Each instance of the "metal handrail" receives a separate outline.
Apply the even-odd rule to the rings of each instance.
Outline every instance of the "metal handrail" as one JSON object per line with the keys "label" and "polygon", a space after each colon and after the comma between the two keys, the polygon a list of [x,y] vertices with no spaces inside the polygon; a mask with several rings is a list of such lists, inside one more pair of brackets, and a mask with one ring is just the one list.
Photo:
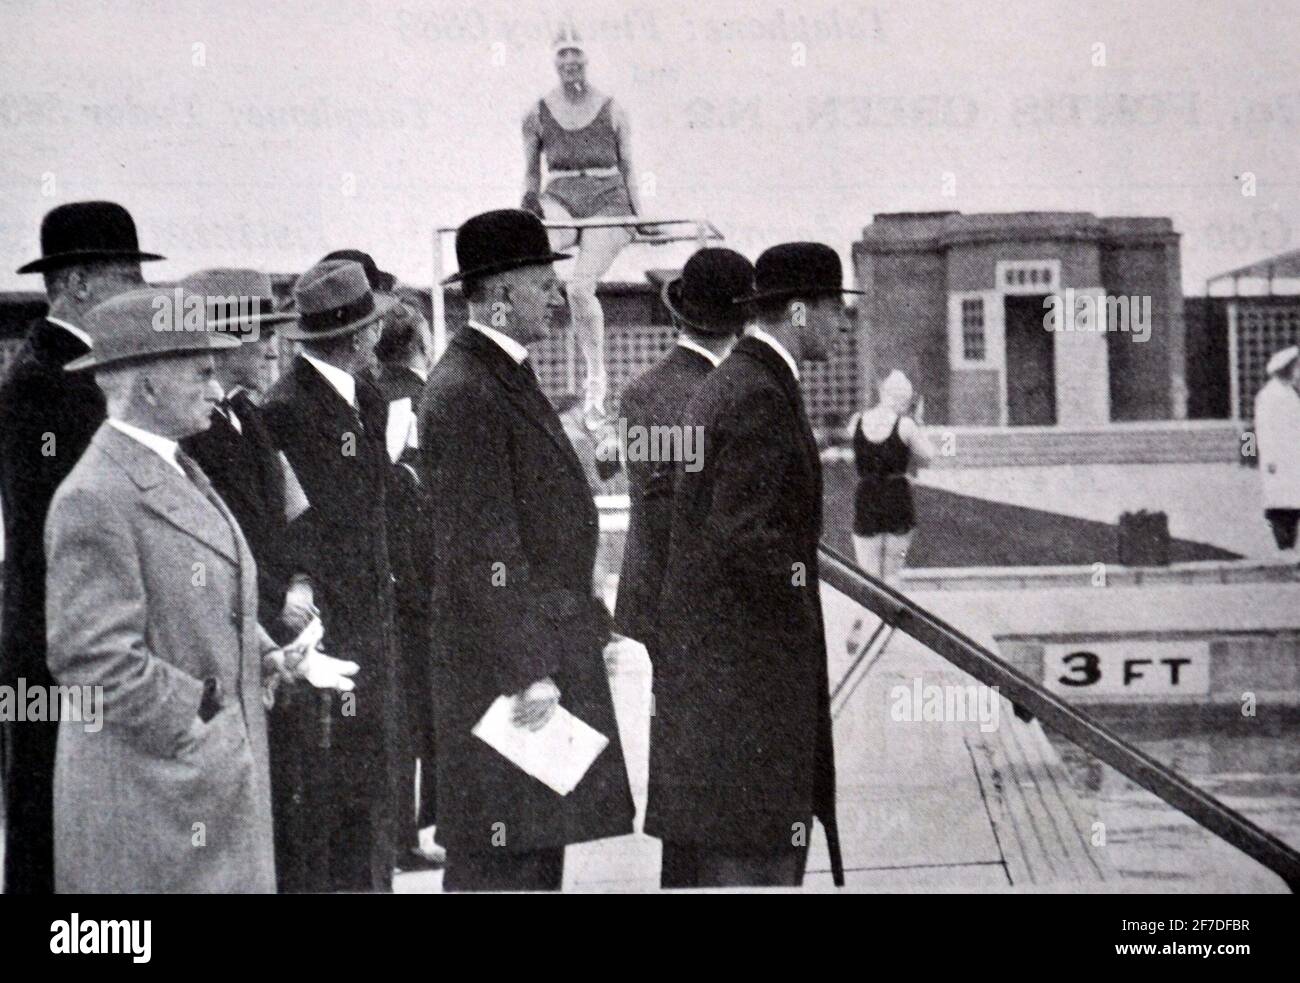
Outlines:
{"label": "metal handrail", "polygon": [[1291,847],[1068,704],[941,619],[865,572],[832,548],[821,545],[820,577],[823,581],[985,685],[998,687],[1000,694],[1056,732],[1081,747],[1281,877],[1293,893],[1300,891],[1300,854]]}

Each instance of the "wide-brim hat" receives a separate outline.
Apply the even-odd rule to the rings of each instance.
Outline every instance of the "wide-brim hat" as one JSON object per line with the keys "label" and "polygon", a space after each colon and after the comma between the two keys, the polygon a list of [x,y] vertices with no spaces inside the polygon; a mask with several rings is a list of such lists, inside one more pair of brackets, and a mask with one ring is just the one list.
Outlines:
{"label": "wide-brim hat", "polygon": [[[66,364],[65,372],[99,368],[111,364],[146,360],[166,356],[194,355],[240,346],[239,338],[211,326],[207,321],[205,303],[199,295],[189,294],[180,288],[148,287],[118,294],[91,309],[80,324],[92,338],[92,351]],[[195,325],[189,311],[200,314]]]}
{"label": "wide-brim hat", "polygon": [[742,254],[726,248],[709,247],[699,250],[688,259],[680,276],[665,283],[661,292],[661,299],[672,315],[691,330],[701,334],[723,336],[733,334],[744,321],[744,313],[734,302],[736,298],[751,293],[754,287],[754,266]]}
{"label": "wide-brim hat", "polygon": [[254,269],[215,268],[192,273],[180,282],[180,287],[188,293],[202,295],[205,299],[208,312],[208,324],[211,329],[236,332],[268,329],[297,318],[297,314],[278,309],[270,277],[265,273]]}
{"label": "wide-brim hat", "polygon": [[458,228],[454,242],[459,270],[442,281],[443,285],[524,267],[549,264],[569,259],[566,255],[553,251],[544,225],[534,214],[517,209],[500,209],[473,216]]}
{"label": "wide-brim hat", "polygon": [[381,270],[371,255],[363,251],[355,249],[340,249],[332,252],[323,257],[321,262],[332,260],[350,260],[361,264],[372,290],[377,293],[389,293],[393,291],[397,280],[394,274]]}
{"label": "wide-brim hat", "polygon": [[753,292],[737,299],[736,303],[746,304],[761,300],[800,297],[814,297],[838,294],[862,294],[866,292],[843,287],[843,267],[838,253],[828,245],[814,242],[791,242],[773,246],[761,254],[755,264],[755,280]]}
{"label": "wide-brim hat", "polygon": [[384,316],[397,302],[395,297],[374,294],[361,264],[350,260],[326,260],[317,264],[299,277],[293,288],[293,297],[298,316],[281,330],[282,336],[295,340],[306,340],[335,338],[356,332]]}
{"label": "wide-brim hat", "polygon": [[1269,360],[1266,367],[1266,374],[1271,375],[1285,371],[1290,365],[1300,357],[1300,346],[1290,346],[1277,351]]}
{"label": "wide-brim hat", "polygon": [[129,212],[119,204],[106,201],[72,202],[58,206],[43,216],[40,232],[42,256],[20,267],[16,272],[20,274],[45,272],[89,261],[111,259],[150,261],[164,259],[161,255],[141,251],[134,222]]}

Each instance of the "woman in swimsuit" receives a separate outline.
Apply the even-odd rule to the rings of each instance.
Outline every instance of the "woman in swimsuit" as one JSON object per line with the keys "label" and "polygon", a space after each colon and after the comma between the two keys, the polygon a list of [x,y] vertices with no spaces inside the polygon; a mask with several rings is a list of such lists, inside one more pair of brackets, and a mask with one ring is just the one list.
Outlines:
{"label": "woman in swimsuit", "polygon": [[[630,131],[626,115],[614,101],[586,82],[586,56],[582,41],[572,28],[564,28],[552,44],[560,83],[533,106],[524,119],[525,183],[522,207],[547,220],[585,219],[600,216],[633,216],[640,212],[630,147]],[[553,247],[559,250],[579,246],[567,291],[573,326],[585,359],[586,375],[584,414],[588,428],[596,431],[605,419],[607,379],[604,355],[604,316],[595,292],[599,281],[634,235],[629,227],[550,230]],[[542,160],[548,181],[542,189]]]}
{"label": "woman in swimsuit", "polygon": [[894,581],[904,563],[916,523],[912,492],[907,472],[913,460],[925,465],[935,454],[925,432],[909,414],[913,401],[913,386],[902,372],[894,371],[881,383],[879,404],[851,418],[849,429],[859,481],[855,498],[853,541],[856,559],[862,569],[879,578]]}

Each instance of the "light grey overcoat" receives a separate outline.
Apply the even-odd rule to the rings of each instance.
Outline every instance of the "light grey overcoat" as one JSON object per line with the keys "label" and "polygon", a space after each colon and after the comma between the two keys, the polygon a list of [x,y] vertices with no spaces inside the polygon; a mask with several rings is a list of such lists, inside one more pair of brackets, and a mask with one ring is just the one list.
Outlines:
{"label": "light grey overcoat", "polygon": [[[261,692],[263,653],[274,647],[258,624],[255,562],[233,518],[153,450],[105,423],[54,497],[46,525],[48,663],[58,684],[103,687],[103,727],[95,733],[80,721],[60,721],[54,792],[56,890],[64,893],[271,892],[275,890],[266,728]],[[197,716],[205,681],[219,679],[224,705],[207,724]]]}

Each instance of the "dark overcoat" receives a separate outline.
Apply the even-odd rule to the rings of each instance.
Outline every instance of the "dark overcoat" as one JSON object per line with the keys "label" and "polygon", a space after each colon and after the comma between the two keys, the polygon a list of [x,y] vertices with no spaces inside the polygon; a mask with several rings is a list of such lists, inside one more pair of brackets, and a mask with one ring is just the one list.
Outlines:
{"label": "dark overcoat", "polygon": [[[44,522],[55,490],[73,469],[105,415],[105,400],[90,373],[65,374],[63,366],[89,349],[69,332],[43,318],[34,323],[0,390],[0,490],[4,519],[5,545],[3,610],[0,614],[0,685],[15,686],[21,677],[31,686],[51,684],[46,658]],[[48,893],[53,890],[53,840],[52,789],[57,723],[28,721],[20,724],[0,724],[0,769],[3,773],[8,847],[5,853],[5,889],[7,893]]]}
{"label": "dark overcoat", "polygon": [[[530,368],[516,364],[493,340],[467,327],[458,333],[432,372],[419,409],[419,434],[432,514],[437,574],[433,594],[433,693],[437,733],[439,838],[449,850],[532,850],[630,833],[634,812],[602,651],[609,634],[609,614],[593,595],[593,571],[598,540],[598,515],[579,460]],[[513,765],[470,732],[497,696],[513,694],[548,676],[560,687],[562,706],[610,740],[576,789],[563,797]]]}
{"label": "dark overcoat", "polygon": [[222,409],[213,409],[208,429],[181,441],[182,448],[198,463],[239,523],[257,562],[259,594],[259,621],[273,633],[280,614],[290,572],[286,552],[285,477],[279,454],[257,408],[243,392],[237,392],[230,399],[231,407],[237,416],[242,430],[237,429]]}
{"label": "dark overcoat", "polygon": [[[396,583],[396,607],[401,653],[399,674],[407,718],[407,725],[415,755],[428,754],[432,746],[432,709],[430,704],[429,647],[430,642],[429,605],[433,574],[432,545],[426,538],[429,530],[427,490],[417,472],[418,456],[409,447],[400,455],[388,513],[390,553]],[[412,411],[416,410],[425,381],[407,367],[382,365],[376,383],[388,406],[402,399],[410,399]]]}
{"label": "dark overcoat", "polygon": [[818,570],[822,484],[818,452],[794,376],[776,351],[760,340],[744,337],[723,364],[704,380],[689,413],[704,429],[703,469],[679,474],[674,494],[670,550],[661,598],[660,640],[654,665],[654,709],[646,832],[667,840],[708,845],[722,851],[779,853],[813,814],[834,835],[834,769],[826,653]]}
{"label": "dark overcoat", "polygon": [[[624,463],[628,475],[629,523],[619,581],[615,615],[617,630],[650,646],[658,616],[657,607],[670,534],[672,475],[678,462],[640,460],[630,456]],[[661,361],[630,384],[620,398],[620,416],[626,420],[629,434],[634,434],[633,427],[643,428],[690,425],[685,414],[697,389],[714,365],[699,353],[678,345]]]}
{"label": "dark overcoat", "polygon": [[358,408],[354,410],[306,359],[299,355],[270,391],[262,409],[262,419],[294,471],[309,505],[287,528],[289,562],[295,572],[307,574],[313,580],[315,600],[325,626],[324,649],[331,655],[359,663],[352,715],[346,711],[346,696],[328,720],[333,773],[330,780],[336,794],[369,800],[393,794],[396,762],[404,739],[398,688],[393,585],[387,542],[387,495],[393,476],[384,441],[387,407],[374,385],[360,376],[355,382]]}

